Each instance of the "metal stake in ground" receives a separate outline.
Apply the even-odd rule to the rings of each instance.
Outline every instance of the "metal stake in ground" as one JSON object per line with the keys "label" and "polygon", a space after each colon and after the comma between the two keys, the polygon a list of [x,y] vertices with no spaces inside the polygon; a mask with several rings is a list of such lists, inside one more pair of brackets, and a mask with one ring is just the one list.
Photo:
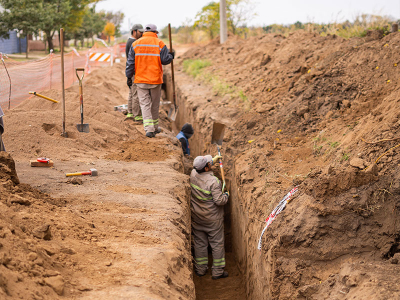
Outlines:
{"label": "metal stake in ground", "polygon": [[[212,139],[211,143],[217,145],[218,153],[218,155],[222,156],[221,155],[220,146],[222,146],[225,129],[225,125],[220,123],[214,122],[213,127],[212,135]],[[222,159],[219,160],[220,163],[221,175],[223,182],[222,191],[224,191],[226,185],[225,180],[224,171],[222,161]]]}
{"label": "metal stake in ground", "polygon": [[[76,125],[79,132],[82,132],[89,133],[89,124],[84,124],[83,121],[83,91],[82,82],[84,77],[84,73],[85,69],[83,68],[76,68],[76,75],[79,81],[79,85],[80,103],[81,123]],[[80,77],[78,73],[78,72],[82,72],[82,76]]]}
{"label": "metal stake in ground", "polygon": [[[168,115],[168,118],[173,121],[177,120],[176,119],[177,114],[178,110],[178,106],[176,104],[175,82],[174,77],[174,64],[172,59],[171,64],[171,72],[172,82],[173,98],[173,102],[174,106],[170,108]],[[168,24],[169,38],[170,48],[170,52],[173,52],[172,43],[171,26],[172,25]]]}
{"label": "metal stake in ground", "polygon": [[68,137],[68,135],[66,131],[66,123],[65,104],[65,94],[64,75],[64,30],[62,27],[60,30],[60,38],[61,58],[61,77],[62,83],[61,81],[62,91],[62,105],[63,119],[62,134],[60,134],[64,137]]}

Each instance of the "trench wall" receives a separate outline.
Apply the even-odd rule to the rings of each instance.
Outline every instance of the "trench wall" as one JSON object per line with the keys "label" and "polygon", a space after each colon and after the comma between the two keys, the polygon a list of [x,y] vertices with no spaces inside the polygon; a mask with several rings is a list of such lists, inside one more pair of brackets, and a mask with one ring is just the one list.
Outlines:
{"label": "trench wall", "polygon": [[[248,299],[269,299],[269,294],[267,281],[270,269],[269,265],[265,265],[263,257],[260,252],[256,249],[256,241],[255,237],[248,234],[248,214],[243,209],[243,202],[241,192],[238,186],[234,158],[238,153],[233,149],[228,148],[223,145],[222,148],[227,185],[230,192],[230,201],[225,207],[225,246],[227,252],[234,252],[238,262],[239,268],[246,280],[246,293]],[[183,73],[178,73],[175,75],[176,83],[176,92],[177,104],[179,108],[175,123],[176,131],[186,123],[191,123],[196,131],[190,140],[190,144],[192,157],[200,155],[209,154],[215,155],[217,150],[215,145],[211,145],[212,127],[214,121],[218,121],[227,125],[227,132],[234,123],[240,112],[224,107],[217,107],[212,104],[215,98],[211,90],[206,90],[192,79]],[[172,88],[170,82],[170,76],[167,70],[166,79],[166,93],[169,101],[173,101],[172,94]],[[219,173],[219,169],[215,168],[213,173]]]}

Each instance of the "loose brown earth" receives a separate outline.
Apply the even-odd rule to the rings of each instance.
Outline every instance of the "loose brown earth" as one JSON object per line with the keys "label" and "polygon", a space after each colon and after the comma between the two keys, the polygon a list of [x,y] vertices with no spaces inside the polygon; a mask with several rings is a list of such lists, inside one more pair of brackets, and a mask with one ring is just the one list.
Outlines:
{"label": "loose brown earth", "polygon": [[[374,165],[378,158],[400,142],[398,72],[400,33],[394,33],[385,37],[379,32],[371,32],[364,38],[345,40],[335,36],[322,37],[300,31],[287,36],[271,35],[245,40],[231,38],[222,47],[216,40],[208,45],[191,49],[180,58],[187,59],[209,59],[213,64],[205,70],[236,88],[236,93],[224,95],[210,89],[206,83],[199,85],[180,71],[177,76],[180,111],[177,127],[188,121],[193,122],[196,131],[191,144],[194,154],[216,151],[215,146],[209,144],[213,119],[229,125],[222,147],[231,191],[229,236],[241,270],[244,274],[248,299],[400,299],[400,286],[398,280],[400,247],[399,200],[399,148],[395,148],[387,153]],[[257,242],[264,225],[260,220],[264,220],[286,193],[298,184],[300,193],[277,218],[264,235],[262,251],[257,250]],[[239,97],[240,90],[247,98]]]}
{"label": "loose brown earth", "polygon": [[[179,111],[176,128],[190,121],[196,132],[190,141],[193,154],[216,153],[215,145],[210,145],[212,123],[215,119],[228,125],[222,149],[231,197],[225,212],[225,222],[228,278],[215,282],[208,276],[194,279],[198,299],[400,299],[400,285],[398,281],[400,251],[399,196],[399,147],[382,154],[400,143],[398,72],[400,33],[384,37],[378,32],[371,32],[364,38],[346,40],[333,36],[323,37],[299,31],[287,37],[270,35],[246,40],[231,38],[222,46],[215,41],[206,46],[194,47],[179,58],[209,58],[213,63],[207,70],[238,89],[233,95],[218,94],[207,85],[184,74],[178,61],[177,83]],[[16,161],[20,185],[9,157],[2,156],[0,163],[0,184],[2,214],[0,218],[0,295],[5,298],[57,299],[59,293],[68,298],[99,299],[194,299],[194,289],[190,251],[189,192],[180,149],[164,120],[165,133],[154,140],[144,140],[142,128],[125,121],[111,107],[125,102],[126,90],[123,78],[123,65],[116,65],[111,69],[95,71],[84,83],[85,121],[91,125],[91,134],[80,134],[74,129],[79,120],[77,86],[67,90],[68,139],[59,138],[61,114],[57,105],[37,99],[24,103],[6,114],[6,146]],[[299,193],[265,232],[262,251],[257,250],[257,242],[267,216],[292,186],[299,186]],[[65,172],[83,171],[94,167],[99,170],[99,177],[84,177],[81,182],[67,183]],[[53,169],[32,169],[27,161],[38,156],[49,156],[57,163]],[[42,92],[54,98],[61,98],[58,91]],[[247,96],[240,98],[239,89]]]}

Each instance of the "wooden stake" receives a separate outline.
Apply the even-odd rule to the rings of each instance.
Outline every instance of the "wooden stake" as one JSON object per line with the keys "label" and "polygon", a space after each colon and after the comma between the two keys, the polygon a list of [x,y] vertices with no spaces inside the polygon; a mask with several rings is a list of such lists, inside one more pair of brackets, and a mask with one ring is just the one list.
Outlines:
{"label": "wooden stake", "polygon": [[62,134],[60,134],[64,137],[68,137],[66,131],[66,122],[65,103],[65,94],[64,75],[64,30],[62,27],[60,30],[60,39],[61,59],[61,70],[62,90],[62,111],[63,117]]}

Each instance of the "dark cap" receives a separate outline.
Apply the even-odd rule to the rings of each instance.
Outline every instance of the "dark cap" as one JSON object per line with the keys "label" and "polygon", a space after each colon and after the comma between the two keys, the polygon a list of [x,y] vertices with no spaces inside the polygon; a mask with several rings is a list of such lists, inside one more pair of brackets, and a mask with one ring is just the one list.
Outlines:
{"label": "dark cap", "polygon": [[138,31],[143,33],[144,31],[144,29],[142,25],[140,24],[135,24],[133,25],[131,30],[134,31]]}

